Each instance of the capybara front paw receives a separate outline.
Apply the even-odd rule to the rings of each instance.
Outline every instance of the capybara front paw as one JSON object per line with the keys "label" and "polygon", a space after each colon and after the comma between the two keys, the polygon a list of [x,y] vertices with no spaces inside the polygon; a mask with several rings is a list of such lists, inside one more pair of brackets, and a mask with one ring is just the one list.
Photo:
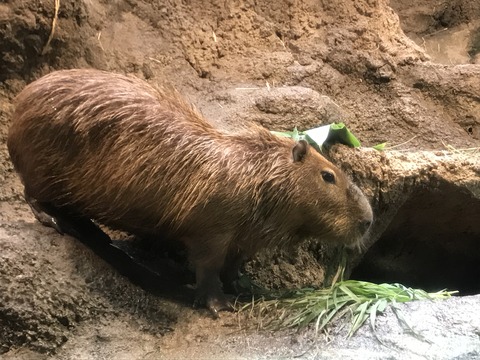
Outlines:
{"label": "capybara front paw", "polygon": [[234,311],[234,298],[223,294],[220,295],[200,296],[196,297],[194,305],[195,307],[204,306],[209,310],[211,314],[214,318],[218,318],[220,311]]}

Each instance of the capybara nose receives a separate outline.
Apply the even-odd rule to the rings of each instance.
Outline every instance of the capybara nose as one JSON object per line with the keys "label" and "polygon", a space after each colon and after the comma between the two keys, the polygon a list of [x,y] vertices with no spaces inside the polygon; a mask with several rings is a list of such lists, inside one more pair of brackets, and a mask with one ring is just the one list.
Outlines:
{"label": "capybara nose", "polygon": [[362,234],[363,234],[368,231],[372,223],[372,220],[370,219],[367,219],[360,221],[360,225],[359,227]]}

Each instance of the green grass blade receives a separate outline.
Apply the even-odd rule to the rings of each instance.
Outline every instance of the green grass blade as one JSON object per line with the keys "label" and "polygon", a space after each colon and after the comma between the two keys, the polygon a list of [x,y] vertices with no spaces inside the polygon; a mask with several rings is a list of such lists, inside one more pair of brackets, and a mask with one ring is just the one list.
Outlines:
{"label": "green grass blade", "polygon": [[358,301],[359,299],[347,286],[341,283],[338,283],[338,288],[341,290],[355,301]]}
{"label": "green grass blade", "polygon": [[350,337],[361,327],[368,317],[367,310],[371,303],[371,301],[366,301],[368,302],[361,303],[354,312],[353,322],[350,331],[348,335],[348,337]]}
{"label": "green grass blade", "polygon": [[372,306],[370,310],[369,308],[370,318],[370,325],[373,332],[375,332],[375,325],[376,317],[380,303],[380,301],[376,301]]}
{"label": "green grass blade", "polygon": [[384,151],[386,146],[387,146],[387,142],[383,142],[385,143],[376,144],[378,145],[373,146],[373,150],[374,149],[378,151]]}
{"label": "green grass blade", "polygon": [[286,132],[274,131],[270,131],[272,134],[282,137],[292,138],[293,136],[293,132]]}

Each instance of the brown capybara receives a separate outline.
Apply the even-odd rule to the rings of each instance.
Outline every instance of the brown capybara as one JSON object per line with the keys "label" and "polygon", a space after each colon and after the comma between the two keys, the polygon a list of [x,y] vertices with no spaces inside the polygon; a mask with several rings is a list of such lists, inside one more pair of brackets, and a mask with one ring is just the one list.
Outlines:
{"label": "brown capybara", "polygon": [[196,300],[205,304],[214,314],[230,306],[223,292],[221,279],[232,280],[242,260],[262,248],[295,243],[308,236],[339,244],[354,245],[361,241],[373,219],[371,207],[363,194],[342,172],[303,141],[298,142],[273,135],[265,129],[253,126],[239,134],[227,133],[215,128],[173,90],[155,89],[139,79],[95,70],[70,70],[54,72],[30,84],[18,95],[12,124],[8,136],[8,147],[11,158],[25,186],[25,197],[38,219],[62,232],[72,233],[68,226],[94,221],[141,236],[174,239],[185,243],[196,271],[197,287]]}

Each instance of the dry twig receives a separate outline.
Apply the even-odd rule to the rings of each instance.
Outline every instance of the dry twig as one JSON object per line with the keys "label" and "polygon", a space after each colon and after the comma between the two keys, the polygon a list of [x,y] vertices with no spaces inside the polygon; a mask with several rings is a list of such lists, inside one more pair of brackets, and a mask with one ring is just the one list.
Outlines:
{"label": "dry twig", "polygon": [[52,28],[48,39],[42,51],[41,55],[45,55],[53,38],[55,31],[58,18],[58,14],[60,5],[60,0],[55,0],[55,4],[54,17],[52,23]]}

